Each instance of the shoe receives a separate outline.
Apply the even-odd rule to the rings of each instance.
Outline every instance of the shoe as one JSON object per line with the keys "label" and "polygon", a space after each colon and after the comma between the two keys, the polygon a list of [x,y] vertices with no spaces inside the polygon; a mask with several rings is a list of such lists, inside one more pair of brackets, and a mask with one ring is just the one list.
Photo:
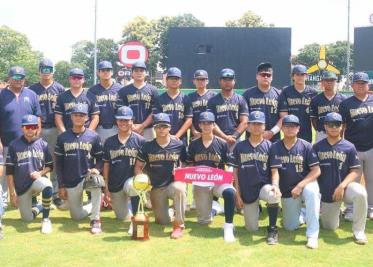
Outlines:
{"label": "shoe", "polygon": [[309,237],[308,239],[307,237],[307,242],[306,247],[307,247],[311,249],[317,249],[318,247],[318,240],[317,238],[313,238]]}
{"label": "shoe", "polygon": [[133,223],[131,222],[129,226],[128,233],[131,237],[133,234]]}
{"label": "shoe", "polygon": [[173,228],[173,230],[171,234],[171,239],[178,239],[182,237],[183,235],[183,229],[182,227],[178,225],[177,227],[176,224]]}
{"label": "shoe", "polygon": [[235,242],[234,229],[234,227],[232,223],[225,223],[224,226],[224,238],[225,242],[230,243]]}
{"label": "shoe", "polygon": [[223,206],[217,201],[213,201],[212,205],[212,209],[216,211],[216,214],[223,214],[224,212],[224,206]]}
{"label": "shoe", "polygon": [[100,220],[92,220],[90,224],[91,226],[91,233],[94,234],[100,234],[102,231],[101,227],[101,223]]}
{"label": "shoe", "polygon": [[278,230],[276,226],[271,226],[273,227],[268,227],[267,230],[267,244],[270,245],[274,245],[278,243]]}
{"label": "shoe", "polygon": [[353,236],[354,236],[354,240],[356,244],[363,245],[367,244],[368,242],[368,240],[364,232],[355,232]]}
{"label": "shoe", "polygon": [[3,227],[0,223],[0,240],[4,238]]}
{"label": "shoe", "polygon": [[350,208],[346,208],[344,212],[344,219],[347,221],[352,222],[353,220],[353,210]]}
{"label": "shoe", "polygon": [[42,220],[41,233],[46,234],[50,234],[52,231],[52,226],[51,222],[49,218],[45,218]]}
{"label": "shoe", "polygon": [[299,218],[299,224],[301,225],[306,224],[306,219],[305,221],[306,215],[306,209],[303,207],[302,206]]}
{"label": "shoe", "polygon": [[168,214],[171,222],[173,222],[175,218],[175,211],[172,207],[168,209]]}

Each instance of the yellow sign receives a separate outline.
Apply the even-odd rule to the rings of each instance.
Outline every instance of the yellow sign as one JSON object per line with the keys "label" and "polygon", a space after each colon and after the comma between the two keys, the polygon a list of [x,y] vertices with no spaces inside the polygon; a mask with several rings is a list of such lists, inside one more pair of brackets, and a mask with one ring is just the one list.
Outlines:
{"label": "yellow sign", "polygon": [[333,72],[338,75],[340,74],[340,71],[334,66],[329,63],[326,59],[326,48],[325,46],[321,46],[320,49],[319,57],[319,61],[314,65],[310,67],[307,71],[308,74],[315,73],[313,72],[325,70]]}

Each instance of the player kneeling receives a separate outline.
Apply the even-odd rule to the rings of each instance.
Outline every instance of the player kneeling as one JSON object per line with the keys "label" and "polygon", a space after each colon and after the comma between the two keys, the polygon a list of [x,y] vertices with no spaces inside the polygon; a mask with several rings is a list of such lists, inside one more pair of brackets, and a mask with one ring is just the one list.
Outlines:
{"label": "player kneeling", "polygon": [[314,145],[314,149],[317,154],[320,161],[321,174],[318,180],[322,196],[321,211],[321,224],[323,228],[333,230],[339,227],[340,208],[342,201],[348,204],[353,204],[353,222],[352,226],[355,242],[359,244],[366,244],[368,241],[365,233],[367,202],[367,193],[365,188],[360,184],[355,182],[360,176],[360,162],[354,145],[348,141],[341,138],[342,124],[342,118],[340,114],[332,112],[326,115],[324,122],[327,137]]}
{"label": "player kneeling", "polygon": [[249,115],[248,129],[250,133],[250,138],[237,144],[233,151],[230,164],[234,167],[234,175],[235,185],[239,193],[237,195],[237,207],[243,208],[245,224],[246,229],[250,231],[258,231],[259,207],[259,200],[267,201],[267,208],[269,219],[269,224],[267,236],[267,243],[272,245],[278,243],[278,232],[276,224],[281,194],[278,187],[279,183],[278,173],[274,172],[271,180],[271,172],[269,158],[269,153],[271,142],[262,138],[265,131],[265,113],[258,111],[252,111]]}
{"label": "player kneeling", "polygon": [[[202,112],[199,117],[199,126],[201,130],[201,137],[193,141],[188,148],[188,155],[187,162],[196,166],[200,166],[202,165],[211,167],[224,169],[227,159],[228,147],[226,142],[222,139],[213,135],[213,131],[215,126],[215,117],[213,113],[209,112]],[[233,229],[233,220],[235,204],[235,199],[236,191],[231,184],[224,184],[212,186],[210,185],[205,185],[196,183],[193,187],[193,194],[196,207],[198,224],[207,224],[211,223],[212,219],[211,213],[213,196],[224,199],[225,222],[224,229],[224,240],[227,242],[234,242],[235,240]]]}
{"label": "player kneeling", "polygon": [[[56,160],[56,168],[59,186],[59,194],[62,199],[67,200],[71,218],[74,220],[80,220],[86,217],[90,214],[91,223],[91,233],[96,234],[101,233],[100,211],[101,201],[101,190],[106,185],[99,171],[102,167],[102,157],[103,153],[101,141],[97,133],[83,126],[88,119],[88,104],[78,103],[72,110],[71,117],[73,128],[67,130],[58,136],[55,150]],[[91,202],[83,207],[83,190],[91,191]]]}
{"label": "player kneeling", "polygon": [[[31,115],[25,115],[22,119],[22,126],[23,136],[15,140],[10,144],[6,161],[6,173],[8,182],[10,199],[13,206],[19,209],[22,221],[31,222],[41,211],[43,216],[41,229],[41,233],[48,234],[52,232],[52,225],[49,218],[49,214],[53,191],[51,182],[46,176],[53,168],[53,161],[48,149],[48,144],[40,138],[36,137],[39,127],[38,117]],[[42,205],[39,204],[32,208],[32,197],[37,195],[42,192]]]}
{"label": "player kneeling", "polygon": [[181,238],[183,233],[184,225],[186,201],[186,186],[184,182],[174,181],[174,169],[186,160],[186,148],[182,141],[170,136],[170,131],[171,127],[169,114],[159,113],[153,116],[153,122],[156,135],[156,138],[151,141],[145,143],[139,151],[135,166],[135,175],[141,174],[144,168],[150,179],[152,187],[150,194],[151,201],[156,223],[163,224],[170,223],[168,199],[172,199],[175,212],[175,216],[171,238],[176,239]]}

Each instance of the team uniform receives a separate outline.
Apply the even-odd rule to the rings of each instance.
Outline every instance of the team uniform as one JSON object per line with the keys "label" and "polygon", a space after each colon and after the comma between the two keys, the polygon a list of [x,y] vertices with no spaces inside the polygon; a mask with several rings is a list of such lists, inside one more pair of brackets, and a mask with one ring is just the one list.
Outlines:
{"label": "team uniform", "polygon": [[305,203],[306,209],[306,219],[307,229],[306,234],[308,238],[318,238],[319,229],[320,194],[317,181],[309,183],[304,187],[300,197],[293,199],[291,193],[291,192],[298,183],[303,180],[310,171],[310,167],[320,165],[316,154],[313,150],[311,144],[302,139],[298,138],[292,149],[288,150],[282,140],[278,141],[271,146],[270,153],[270,168],[277,168],[280,176],[279,186],[282,194],[282,200],[283,222],[285,229],[290,230],[296,230],[299,226],[299,217],[301,209],[302,199]]}
{"label": "team uniform", "polygon": [[199,115],[207,110],[207,106],[209,99],[210,99],[216,95],[216,93],[210,90],[207,90],[205,94],[201,95],[196,91],[192,93],[189,94],[188,97],[189,102],[192,109],[193,117],[192,122],[195,129],[199,132],[201,132],[201,130],[199,126]]}
{"label": "team uniform", "polygon": [[136,133],[132,132],[125,144],[121,143],[117,135],[108,138],[104,145],[104,152],[103,161],[110,164],[109,171],[108,188],[110,193],[112,206],[117,218],[122,220],[126,218],[128,214],[128,198],[131,197],[137,196],[137,192],[134,190],[133,186],[134,166],[138,151],[145,142],[144,138]]}
{"label": "team uniform", "polygon": [[[4,214],[4,206],[2,197],[0,195],[0,240],[3,238],[2,225],[1,219],[2,221],[2,217]],[[4,162],[3,159],[3,151],[2,146],[0,146],[1,150],[0,148],[0,164],[3,169]]]}
{"label": "team uniform", "polygon": [[293,85],[284,88],[281,93],[278,100],[279,102],[279,112],[287,112],[288,114],[292,114],[298,117],[300,121],[300,129],[298,137],[303,139],[309,142],[312,142],[312,129],[310,117],[310,105],[312,98],[317,95],[317,91],[313,88],[307,85],[302,93],[298,92]]}
{"label": "team uniform", "polygon": [[[278,104],[278,99],[281,92],[280,90],[274,87],[270,87],[270,88],[267,92],[263,92],[256,86],[246,90],[243,95],[243,96],[247,102],[248,108],[248,112],[250,113],[254,111],[262,111],[265,115],[265,119],[266,125],[265,129],[269,131],[276,125],[279,119]],[[280,139],[280,133],[278,133],[272,137],[271,141],[274,142]],[[249,137],[249,133],[247,132],[247,133]]]}

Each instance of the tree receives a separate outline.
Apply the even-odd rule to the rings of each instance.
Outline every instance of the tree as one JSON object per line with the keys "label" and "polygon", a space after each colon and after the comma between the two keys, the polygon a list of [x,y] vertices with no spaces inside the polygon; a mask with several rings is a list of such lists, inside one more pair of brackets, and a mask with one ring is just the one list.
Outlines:
{"label": "tree", "polygon": [[30,43],[27,36],[12,29],[6,26],[1,26],[0,29],[0,80],[5,80],[7,77],[8,71],[11,66],[21,66],[25,68],[27,75],[26,77],[28,85],[36,82],[39,80],[38,67],[39,62],[43,56],[41,52],[33,51]]}
{"label": "tree", "polygon": [[230,20],[225,23],[226,27],[274,27],[274,24],[266,24],[262,19],[260,16],[249,10],[250,11],[245,12],[239,19],[235,20]]}
{"label": "tree", "polygon": [[70,87],[68,80],[69,75],[69,71],[71,68],[72,67],[70,63],[66,61],[60,61],[55,64],[55,66],[54,79],[60,83],[65,87],[67,88]]}

